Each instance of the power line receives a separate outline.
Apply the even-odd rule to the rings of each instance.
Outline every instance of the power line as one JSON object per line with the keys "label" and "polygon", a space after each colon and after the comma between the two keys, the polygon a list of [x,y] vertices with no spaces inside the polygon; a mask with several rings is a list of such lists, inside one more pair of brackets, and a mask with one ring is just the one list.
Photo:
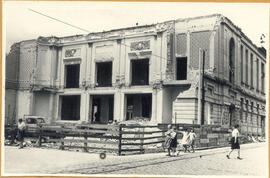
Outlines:
{"label": "power line", "polygon": [[46,17],[57,21],[65,24],[71,26],[71,27],[76,28],[82,31],[90,33],[91,32],[87,30],[79,27],[71,24],[63,21],[50,16],[42,13],[34,10],[32,9],[27,9],[33,12]]}
{"label": "power line", "polygon": [[[34,10],[32,9],[27,9],[38,14],[46,17],[57,21],[65,24],[70,26],[74,28],[76,28],[83,31],[90,33],[91,33],[91,32],[87,30],[76,26],[71,24],[55,18],[50,16]],[[163,60],[167,60],[167,58],[165,57],[160,56],[156,54],[151,53],[153,54],[151,55],[159,58]],[[132,46],[125,44],[127,43],[119,43],[122,45],[127,47],[131,47]],[[192,45],[194,45],[199,48],[200,48],[198,45],[194,44]]]}

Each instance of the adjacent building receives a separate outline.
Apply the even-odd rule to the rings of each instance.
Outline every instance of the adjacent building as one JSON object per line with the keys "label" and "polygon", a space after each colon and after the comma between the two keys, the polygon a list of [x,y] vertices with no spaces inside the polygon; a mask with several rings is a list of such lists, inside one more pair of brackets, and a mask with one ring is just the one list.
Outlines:
{"label": "adjacent building", "polygon": [[227,18],[219,14],[174,20],[156,24],[118,29],[83,35],[77,35],[65,37],[40,37],[34,40],[23,41],[13,45],[6,59],[5,112],[6,123],[26,115],[40,115],[48,118],[47,122],[81,122],[106,124],[111,120],[123,121],[141,117],[147,119],[152,123],[174,123],[207,124],[221,125],[227,127],[239,122],[241,128],[241,132],[260,135],[264,133],[265,121],[265,106],[266,102],[265,85],[266,50],[262,47],[258,47],[235,25]]}

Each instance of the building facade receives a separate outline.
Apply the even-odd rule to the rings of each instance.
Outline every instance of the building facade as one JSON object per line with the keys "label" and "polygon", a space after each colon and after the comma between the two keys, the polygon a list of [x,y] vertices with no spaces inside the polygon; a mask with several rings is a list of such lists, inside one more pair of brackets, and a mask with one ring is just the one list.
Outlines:
{"label": "building facade", "polygon": [[213,124],[228,127],[236,123],[240,124],[242,133],[263,134],[265,123],[265,106],[266,102],[265,87],[266,50],[253,44],[243,32],[227,18],[219,14],[206,16],[174,20],[151,25],[133,27],[95,33],[65,37],[40,37],[35,40],[24,41],[14,44],[6,60],[6,81],[5,114],[6,122],[28,115],[40,115],[48,118],[47,122],[81,122],[106,124],[111,120],[123,121],[141,117],[147,119],[152,123],[178,123],[201,124]]}

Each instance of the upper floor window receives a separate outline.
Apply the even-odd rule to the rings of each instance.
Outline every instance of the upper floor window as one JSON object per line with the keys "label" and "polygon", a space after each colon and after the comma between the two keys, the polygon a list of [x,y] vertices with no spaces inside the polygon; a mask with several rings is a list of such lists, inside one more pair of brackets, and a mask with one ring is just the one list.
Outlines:
{"label": "upper floor window", "polygon": [[80,64],[67,64],[69,65],[65,65],[65,88],[79,88],[79,84],[80,68]]}
{"label": "upper floor window", "polygon": [[250,73],[251,71],[250,76],[251,76],[250,81],[251,89],[253,89],[253,55],[251,52],[250,57],[250,69],[251,67]]}
{"label": "upper floor window", "polygon": [[134,60],[131,60],[131,75],[132,73],[131,81],[131,85],[149,85],[149,59],[138,59]]}
{"label": "upper floor window", "polygon": [[100,62],[96,63],[96,67],[97,71],[96,82],[98,83],[96,83],[98,87],[107,87],[112,86],[112,63],[111,61],[109,62]]}
{"label": "upper floor window", "polygon": [[265,75],[264,63],[261,63],[261,91],[264,93],[265,90],[264,89]]}
{"label": "upper floor window", "polygon": [[245,54],[246,60],[246,64],[245,62],[246,66],[246,75],[245,73],[246,77],[246,84],[248,84],[249,77],[248,76],[248,51],[246,48],[246,56]]}
{"label": "upper floor window", "polygon": [[257,57],[256,64],[256,86],[258,92],[259,89],[259,60]]}
{"label": "upper floor window", "polygon": [[177,63],[177,69],[176,76],[176,80],[186,80],[187,78],[187,57],[181,57],[176,59]]}
{"label": "upper floor window", "polygon": [[241,74],[241,83],[243,83],[244,82],[243,77],[243,67],[244,69],[243,64],[243,47],[241,44],[241,47],[240,51],[241,49],[240,53],[241,57],[240,55],[240,64],[241,72],[240,70]]}
{"label": "upper floor window", "polygon": [[235,56],[235,43],[233,39],[233,38],[230,39],[229,48],[229,81],[233,83],[234,81],[234,76],[235,70],[234,66]]}

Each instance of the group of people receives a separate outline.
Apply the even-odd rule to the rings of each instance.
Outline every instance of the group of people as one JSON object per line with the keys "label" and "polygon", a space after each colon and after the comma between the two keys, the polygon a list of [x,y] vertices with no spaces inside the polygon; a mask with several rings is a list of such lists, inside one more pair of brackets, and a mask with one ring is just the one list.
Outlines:
{"label": "group of people", "polygon": [[[183,131],[177,131],[176,127],[171,125],[168,126],[168,130],[165,134],[166,136],[164,146],[168,151],[167,157],[168,156],[174,156],[179,155],[180,152],[183,147],[184,152],[190,152],[190,150],[191,148],[193,153],[195,152],[194,147],[196,135],[194,131],[194,129],[186,129]],[[181,142],[178,144],[177,139],[177,135],[181,133],[183,135],[182,138]],[[178,147],[178,151],[177,149]]]}
{"label": "group of people", "polygon": [[[194,132],[194,129],[186,129],[183,131],[177,131],[176,127],[171,125],[168,126],[168,130],[165,134],[166,136],[164,144],[164,149],[165,147],[168,151],[167,157],[168,156],[178,156],[180,152],[181,148],[183,148],[184,152],[190,152],[189,148],[190,149],[191,147],[193,154],[194,152],[194,147],[196,135]],[[231,135],[232,133],[231,141],[230,139],[231,149],[226,156],[229,160],[230,158],[230,156],[233,151],[236,150],[238,151],[237,159],[241,159],[240,160],[243,158],[240,158],[240,147],[239,138],[240,134],[238,129],[240,125],[236,124],[233,129]],[[182,139],[178,147],[177,137],[177,136],[180,132],[183,136],[182,135]]]}

